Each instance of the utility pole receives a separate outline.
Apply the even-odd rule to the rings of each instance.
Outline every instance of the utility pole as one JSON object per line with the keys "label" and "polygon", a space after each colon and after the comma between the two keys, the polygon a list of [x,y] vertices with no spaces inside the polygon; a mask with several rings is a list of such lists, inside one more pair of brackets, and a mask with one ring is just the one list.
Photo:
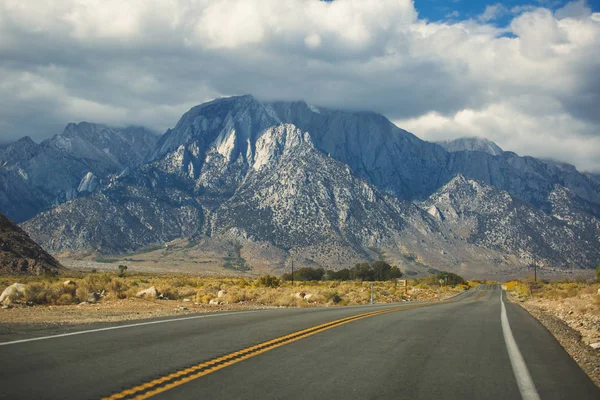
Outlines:
{"label": "utility pole", "polygon": [[374,282],[371,282],[371,304],[374,304]]}
{"label": "utility pole", "polygon": [[537,283],[537,264],[535,258],[534,259],[534,282]]}
{"label": "utility pole", "polygon": [[291,282],[293,288],[294,285],[294,262],[292,258],[291,263]]}

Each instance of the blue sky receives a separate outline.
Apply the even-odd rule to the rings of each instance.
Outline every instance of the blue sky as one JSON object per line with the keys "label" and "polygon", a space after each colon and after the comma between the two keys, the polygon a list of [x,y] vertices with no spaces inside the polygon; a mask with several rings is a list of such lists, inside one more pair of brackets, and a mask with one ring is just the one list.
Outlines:
{"label": "blue sky", "polygon": [[[470,19],[477,20],[493,24],[499,27],[504,27],[509,24],[518,9],[524,10],[528,7],[543,7],[554,11],[566,5],[569,1],[561,0],[514,0],[494,1],[466,0],[415,0],[415,7],[419,13],[419,17],[431,21],[458,21]],[[587,5],[594,12],[600,11],[600,0],[588,0]],[[484,14],[486,7],[492,7],[490,11],[496,10],[496,13],[490,13],[486,16]],[[487,17],[492,17],[496,17],[487,21]]]}

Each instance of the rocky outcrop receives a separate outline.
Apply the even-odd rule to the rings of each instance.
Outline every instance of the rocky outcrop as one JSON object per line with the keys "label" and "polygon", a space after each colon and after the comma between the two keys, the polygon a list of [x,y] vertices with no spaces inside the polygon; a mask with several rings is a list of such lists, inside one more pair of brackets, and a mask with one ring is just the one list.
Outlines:
{"label": "rocky outcrop", "polygon": [[62,268],[59,263],[36,243],[20,228],[4,216],[0,214],[0,274],[18,274],[39,275],[49,273],[56,273]]}

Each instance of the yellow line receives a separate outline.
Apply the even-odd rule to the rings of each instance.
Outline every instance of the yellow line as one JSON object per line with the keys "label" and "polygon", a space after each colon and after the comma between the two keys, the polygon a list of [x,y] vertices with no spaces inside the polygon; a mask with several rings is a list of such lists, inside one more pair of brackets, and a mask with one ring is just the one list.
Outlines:
{"label": "yellow line", "polygon": [[[104,398],[104,400],[119,400],[153,388],[155,389],[137,395],[133,398],[137,400],[147,399],[153,396],[189,382],[244,360],[296,341],[339,326],[358,320],[386,313],[397,311],[424,307],[454,302],[454,300],[449,300],[435,303],[412,305],[399,307],[360,314],[344,318],[319,325],[302,330],[264,342],[193,366],[117,393],[109,397]],[[190,375],[167,384],[163,385],[165,382],[182,377],[185,375]],[[221,365],[214,365],[224,361]]]}

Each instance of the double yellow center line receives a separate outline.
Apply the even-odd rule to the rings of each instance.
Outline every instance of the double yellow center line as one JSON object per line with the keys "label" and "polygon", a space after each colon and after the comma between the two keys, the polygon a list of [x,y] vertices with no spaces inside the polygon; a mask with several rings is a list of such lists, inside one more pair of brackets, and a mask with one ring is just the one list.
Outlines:
{"label": "double yellow center line", "polygon": [[308,328],[255,345],[175,372],[104,398],[106,400],[134,399],[139,400],[148,398],[217,371],[244,360],[293,342],[345,324],[365,318],[396,311],[448,303],[453,301],[443,301],[445,302],[413,305],[398,307],[355,315]]}

